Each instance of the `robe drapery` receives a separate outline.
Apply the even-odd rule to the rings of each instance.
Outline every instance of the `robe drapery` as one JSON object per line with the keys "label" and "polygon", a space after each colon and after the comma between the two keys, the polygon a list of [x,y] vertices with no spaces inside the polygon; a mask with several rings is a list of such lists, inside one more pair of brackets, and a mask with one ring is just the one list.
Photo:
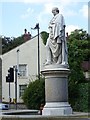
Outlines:
{"label": "robe drapery", "polygon": [[48,38],[46,46],[50,46],[49,47],[52,53],[53,59],[58,58],[60,58],[61,56],[60,63],[67,61],[67,56],[66,58],[67,52],[67,48],[65,36],[65,26],[64,28],[65,24],[64,17],[63,18],[62,14],[58,14],[56,15],[52,18],[52,19],[49,24],[49,32],[50,30],[49,34],[49,38]]}

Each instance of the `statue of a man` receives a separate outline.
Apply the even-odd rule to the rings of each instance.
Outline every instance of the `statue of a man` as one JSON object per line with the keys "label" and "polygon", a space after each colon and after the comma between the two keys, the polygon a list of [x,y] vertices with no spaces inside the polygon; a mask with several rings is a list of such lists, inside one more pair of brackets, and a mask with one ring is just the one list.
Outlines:
{"label": "statue of a man", "polygon": [[47,40],[46,46],[47,60],[45,64],[47,65],[52,64],[68,64],[67,59],[67,47],[65,33],[65,23],[64,18],[62,14],[59,14],[59,9],[56,7],[55,6],[52,10],[52,12],[54,16],[51,20],[49,24],[49,36]]}

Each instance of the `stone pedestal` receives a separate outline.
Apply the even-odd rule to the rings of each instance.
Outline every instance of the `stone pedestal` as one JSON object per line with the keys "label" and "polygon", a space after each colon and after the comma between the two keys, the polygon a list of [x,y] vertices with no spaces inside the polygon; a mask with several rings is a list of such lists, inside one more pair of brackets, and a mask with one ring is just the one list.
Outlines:
{"label": "stone pedestal", "polygon": [[41,72],[45,77],[45,93],[46,103],[42,112],[43,115],[67,115],[72,114],[72,109],[69,104],[68,101],[68,75],[70,71],[69,70],[67,67],[67,66],[60,65],[60,66],[47,65]]}

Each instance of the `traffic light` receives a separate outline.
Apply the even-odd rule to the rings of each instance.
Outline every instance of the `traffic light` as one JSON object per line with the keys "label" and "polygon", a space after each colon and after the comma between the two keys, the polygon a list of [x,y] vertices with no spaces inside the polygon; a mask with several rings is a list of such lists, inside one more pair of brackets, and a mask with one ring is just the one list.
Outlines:
{"label": "traffic light", "polygon": [[6,76],[6,82],[10,82],[10,77],[8,76],[10,75]]}
{"label": "traffic light", "polygon": [[8,76],[6,76],[6,82],[14,82],[14,68],[12,68],[10,67],[8,71]]}

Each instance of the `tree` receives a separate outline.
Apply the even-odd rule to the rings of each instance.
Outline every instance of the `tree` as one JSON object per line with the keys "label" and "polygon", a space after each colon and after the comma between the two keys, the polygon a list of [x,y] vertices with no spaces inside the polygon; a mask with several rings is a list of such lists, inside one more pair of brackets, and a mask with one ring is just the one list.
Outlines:
{"label": "tree", "polygon": [[75,103],[77,100],[79,96],[79,84],[84,83],[86,82],[83,72],[82,66],[81,65],[83,61],[88,61],[90,57],[90,48],[89,50],[90,42],[90,38],[86,31],[83,31],[81,28],[80,30],[76,30],[71,33],[68,38],[68,57],[70,70],[71,72],[69,76],[69,100],[73,107],[75,104]]}
{"label": "tree", "polygon": [[13,41],[11,38],[7,37],[2,38],[2,54],[3,54],[11,50],[25,42],[23,36],[24,35],[22,35],[18,37],[13,39]]}
{"label": "tree", "polygon": [[41,37],[43,41],[44,45],[46,45],[47,39],[49,35],[50,34],[44,31],[42,32],[41,33]]}
{"label": "tree", "polygon": [[84,32],[81,28],[80,30],[76,30],[72,32],[68,39],[68,57],[70,69],[71,71],[70,78],[73,79],[74,84],[81,83],[79,82],[84,82],[85,78],[84,77],[82,68],[81,63],[84,61],[89,60],[90,56],[90,51],[89,47],[90,39],[87,34],[85,30]]}
{"label": "tree", "polygon": [[[25,42],[27,41],[25,40],[25,35],[22,35],[16,38],[13,38],[13,40],[10,37],[5,37],[5,36],[3,38],[1,36],[0,39],[2,39],[2,54],[3,54],[13,49],[16,47],[24,43]],[[46,42],[49,34],[46,32],[45,31],[41,32],[41,37],[42,37],[43,41],[44,44],[46,44]],[[30,39],[30,36],[26,36],[26,37],[28,37],[28,39]],[[27,38],[26,39],[27,39]]]}

